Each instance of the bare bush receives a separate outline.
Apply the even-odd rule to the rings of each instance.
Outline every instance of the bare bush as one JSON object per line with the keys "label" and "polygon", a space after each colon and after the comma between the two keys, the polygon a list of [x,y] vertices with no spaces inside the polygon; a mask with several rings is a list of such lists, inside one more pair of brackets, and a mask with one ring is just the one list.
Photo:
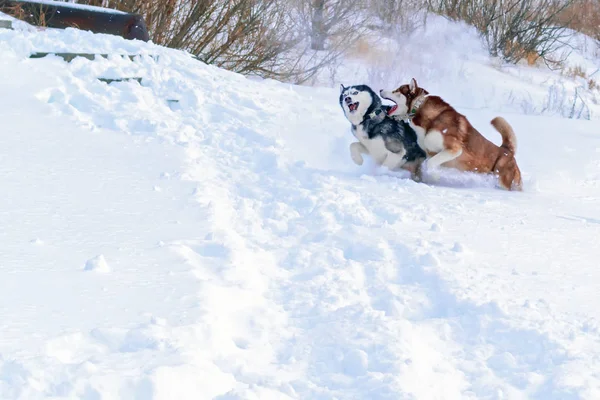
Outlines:
{"label": "bare bush", "polygon": [[590,120],[591,116],[590,109],[580,93],[586,89],[578,86],[570,97],[566,92],[564,86],[555,84],[550,87],[543,106],[541,110],[541,114],[557,114],[570,119],[581,119]]}
{"label": "bare bush", "polygon": [[[2,7],[2,10],[13,17],[23,21],[28,20],[32,24],[36,26],[42,27],[46,27],[49,16],[47,10],[43,5],[29,7],[26,11],[22,5],[17,3],[16,5],[8,7]],[[1,1],[0,6],[4,6]]]}
{"label": "bare bush", "polygon": [[192,1],[176,0],[84,0],[79,3],[106,7],[142,14],[148,26],[152,39],[155,43],[169,47],[186,50],[197,56],[202,61],[242,73],[270,74],[276,70],[279,55],[282,51],[289,50],[295,43],[293,35],[283,28],[283,15],[276,0],[259,1],[253,0],[215,1],[207,0]]}
{"label": "bare bush", "polygon": [[454,20],[461,20],[471,25],[475,26],[486,43],[490,55],[502,57],[505,61],[515,63],[527,58],[530,64],[539,58],[550,65],[560,64],[563,59],[556,58],[557,50],[562,49],[569,35],[568,28],[568,21],[561,20],[559,16],[575,0],[429,0],[430,10]]}
{"label": "bare bush", "polygon": [[366,33],[367,14],[364,7],[364,1],[331,0],[282,0],[289,13],[289,22],[305,41],[307,45],[304,49],[301,59],[305,67],[309,65],[313,68],[314,74],[325,67],[330,70],[335,70],[348,50],[356,45],[361,37]]}
{"label": "bare bush", "polygon": [[[298,26],[310,40],[311,49],[319,51],[323,51],[328,47],[340,45],[340,42],[350,42],[361,34],[365,22],[363,3],[359,1],[335,0],[293,0],[288,2],[288,6],[293,14],[293,18]],[[339,40],[345,35],[346,40]]]}
{"label": "bare bush", "polygon": [[516,98],[511,94],[509,100],[513,103],[520,103],[521,109],[525,114],[536,115],[544,115],[559,116],[564,118],[590,120],[592,116],[590,109],[585,98],[591,99],[589,90],[584,86],[578,86],[571,90],[566,88],[563,82],[554,82],[548,87],[548,91],[541,105],[537,108],[530,96],[526,99],[520,99]]}
{"label": "bare bush", "polygon": [[560,13],[559,18],[562,22],[569,26],[570,28],[589,36],[597,41],[600,46],[600,0],[577,0],[572,3]]}
{"label": "bare bush", "polygon": [[[298,10],[284,0],[79,0],[77,3],[104,7],[141,14],[145,20],[154,43],[188,51],[205,63],[212,64],[235,72],[300,83],[306,81],[335,59],[339,53],[334,49],[318,53],[307,47],[306,33],[297,19]],[[335,34],[334,25],[325,19],[324,26],[324,35]],[[348,14],[341,14],[335,18],[347,18]]]}

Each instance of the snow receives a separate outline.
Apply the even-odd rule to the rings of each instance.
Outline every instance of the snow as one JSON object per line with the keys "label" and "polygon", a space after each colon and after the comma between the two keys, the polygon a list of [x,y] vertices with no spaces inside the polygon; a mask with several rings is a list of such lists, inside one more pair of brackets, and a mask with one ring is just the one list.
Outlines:
{"label": "snow", "polygon": [[[532,81],[523,82],[522,75],[551,74],[540,69],[520,67],[518,74],[492,73],[489,59],[471,60],[458,107],[494,143],[501,139],[488,122],[501,112],[514,127],[519,143],[517,157],[526,183],[523,194],[498,190],[490,180],[475,174],[444,173],[439,185],[418,183],[368,164],[358,167],[351,162],[347,145],[353,140],[337,101],[338,87],[300,87],[268,80],[256,81],[200,63],[181,52],[154,45],[69,29],[38,32],[0,30],[0,117],[3,132],[0,150],[0,277],[0,399],[357,399],[588,399],[600,397],[600,314],[598,306],[600,211],[600,139],[597,121],[528,114],[513,107],[503,96],[478,96],[496,90],[547,90]],[[132,61],[118,56],[66,63],[58,57],[27,59],[30,52],[52,50],[144,55]],[[439,85],[447,92],[459,79],[450,66]],[[142,82],[103,83],[98,77],[142,77]],[[436,86],[436,66],[422,84]],[[451,31],[471,38],[460,26]]]}
{"label": "snow", "polygon": [[89,271],[96,271],[102,273],[107,273],[111,271],[111,269],[106,260],[103,254],[101,254],[87,261],[85,265],[84,270]]}
{"label": "snow", "polygon": [[38,0],[19,0],[22,2],[34,2],[34,3],[66,7],[76,9],[88,10],[98,12],[108,13],[115,14],[125,14],[127,13],[118,10],[109,8],[93,6],[83,4],[79,4],[72,1],[39,0]]}

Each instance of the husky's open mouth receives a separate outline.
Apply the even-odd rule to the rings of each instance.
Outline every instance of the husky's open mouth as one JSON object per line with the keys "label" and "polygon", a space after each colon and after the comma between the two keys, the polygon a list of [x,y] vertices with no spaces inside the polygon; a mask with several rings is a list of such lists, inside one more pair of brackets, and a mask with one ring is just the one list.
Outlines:
{"label": "husky's open mouth", "polygon": [[359,105],[359,102],[354,102],[356,103],[349,103],[348,106],[350,112],[352,112],[356,111]]}
{"label": "husky's open mouth", "polygon": [[398,106],[395,101],[391,99],[384,96],[382,96],[382,98],[393,102],[395,104],[387,111],[388,115],[391,115],[397,110]]}

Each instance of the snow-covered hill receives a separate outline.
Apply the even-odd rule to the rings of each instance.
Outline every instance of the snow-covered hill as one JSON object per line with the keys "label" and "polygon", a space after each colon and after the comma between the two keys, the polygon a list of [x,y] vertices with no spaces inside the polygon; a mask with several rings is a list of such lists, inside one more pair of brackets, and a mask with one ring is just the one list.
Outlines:
{"label": "snow-covered hill", "polygon": [[[0,319],[0,399],[592,399],[600,397],[600,313],[598,309],[600,213],[600,135],[597,122],[503,112],[519,139],[518,160],[525,179],[525,193],[509,193],[495,189],[480,177],[448,175],[441,186],[419,184],[368,166],[358,168],[349,160],[350,129],[337,103],[338,89],[301,87],[270,81],[256,81],[199,63],[181,52],[68,29],[64,31],[0,31],[0,120],[2,131],[0,157]],[[145,55],[133,61],[115,56],[92,61],[82,58],[66,63],[58,57],[27,59],[32,51],[60,51]],[[460,108],[491,141],[500,141],[488,122],[502,107],[493,105],[477,110]],[[142,77],[141,81],[106,84],[96,78]],[[522,85],[516,77],[504,82],[506,90]],[[425,78],[434,86],[434,75]]]}
{"label": "snow-covered hill", "polygon": [[408,33],[398,33],[395,38],[383,38],[375,36],[360,42],[350,54],[333,73],[328,70],[322,72],[319,81],[321,85],[338,86],[339,80],[367,82],[377,87],[397,88],[399,79],[406,81],[415,76],[423,87],[435,88],[435,92],[466,110],[492,110],[496,112],[565,117],[579,119],[600,119],[600,44],[588,37],[573,32],[568,45],[548,57],[559,61],[565,58],[562,70],[551,69],[540,59],[531,67],[524,61],[516,65],[503,63],[500,59],[490,57],[475,29],[463,23],[451,22],[440,16],[429,15],[425,24]]}

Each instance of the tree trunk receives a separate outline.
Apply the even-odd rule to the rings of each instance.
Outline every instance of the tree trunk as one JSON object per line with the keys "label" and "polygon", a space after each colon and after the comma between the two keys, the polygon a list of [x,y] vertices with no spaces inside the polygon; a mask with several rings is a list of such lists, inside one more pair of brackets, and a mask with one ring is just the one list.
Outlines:
{"label": "tree trunk", "polygon": [[312,5],[311,32],[311,50],[325,50],[325,41],[326,37],[325,24],[324,17],[325,19],[325,4],[326,0],[314,0]]}

